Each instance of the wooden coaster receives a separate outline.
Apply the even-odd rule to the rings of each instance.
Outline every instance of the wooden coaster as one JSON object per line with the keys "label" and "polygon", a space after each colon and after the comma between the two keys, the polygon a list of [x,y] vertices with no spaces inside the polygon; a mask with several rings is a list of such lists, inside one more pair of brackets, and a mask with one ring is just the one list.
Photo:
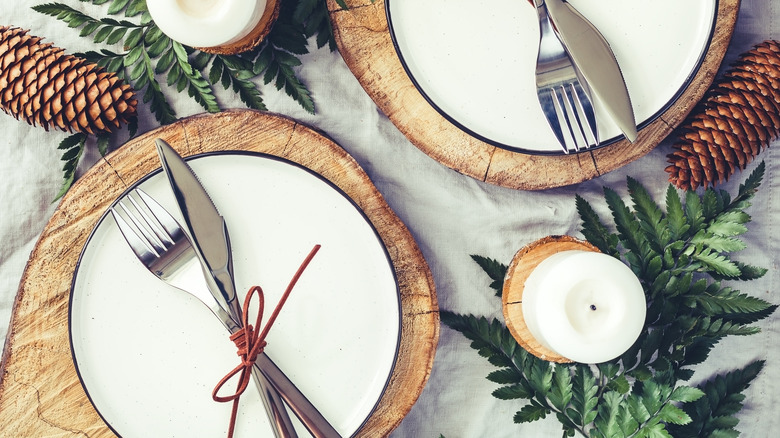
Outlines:
{"label": "wooden coaster", "polygon": [[226,55],[232,55],[250,51],[259,45],[269,33],[279,14],[281,4],[281,0],[267,0],[263,14],[259,22],[251,32],[239,40],[232,43],[211,47],[198,47],[197,49],[207,53]]}
{"label": "wooden coaster", "polygon": [[300,164],[319,174],[344,191],[366,215],[383,241],[393,262],[401,299],[401,332],[395,365],[387,387],[373,412],[356,436],[387,436],[401,422],[423,390],[431,371],[439,334],[439,314],[433,278],[426,262],[410,232],[390,208],[357,162],[338,145],[320,133],[289,118],[265,112],[246,110],[234,110],[220,113],[193,116],[159,128],[133,139],[100,161],[74,184],[62,199],[31,254],[16,297],[0,368],[0,433],[3,437],[30,436],[40,437],[69,436],[109,437],[114,435],[95,410],[86,395],[72,360],[69,338],[69,302],[72,279],[82,250],[95,226],[111,203],[129,187],[160,166],[154,143],[155,138],[166,139],[184,157],[203,153],[241,150],[275,155]]}
{"label": "wooden coaster", "polygon": [[523,314],[522,301],[525,284],[530,274],[542,261],[559,252],[573,250],[600,252],[593,244],[567,236],[549,236],[538,240],[524,247],[516,253],[508,269],[504,282],[502,298],[504,317],[509,331],[521,346],[532,354],[544,360],[559,363],[571,363],[571,360],[556,353],[540,344],[533,336],[527,326]]}
{"label": "wooden coaster", "polygon": [[675,102],[652,122],[642,128],[635,143],[622,140],[610,146],[582,153],[556,156],[523,154],[494,146],[473,137],[447,120],[428,103],[406,74],[393,45],[388,26],[384,0],[345,0],[350,9],[341,8],[335,0],[327,0],[336,41],[340,52],[350,70],[380,109],[415,146],[437,161],[467,176],[496,185],[515,189],[536,190],[573,184],[597,177],[627,164],[645,155],[653,149],[681,123],[709,88],[720,66],[729,44],[736,22],[740,0],[718,0],[716,21],[710,42],[699,69]]}

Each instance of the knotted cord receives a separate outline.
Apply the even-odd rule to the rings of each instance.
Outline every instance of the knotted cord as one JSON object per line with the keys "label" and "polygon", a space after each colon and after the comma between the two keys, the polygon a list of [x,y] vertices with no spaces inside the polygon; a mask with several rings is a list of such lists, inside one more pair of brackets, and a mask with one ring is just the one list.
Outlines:
{"label": "knotted cord", "polygon": [[[293,277],[262,330],[258,332],[255,327],[260,327],[264,310],[264,294],[261,286],[253,286],[248,292],[244,300],[240,329],[230,336],[230,340],[234,342],[238,350],[237,354],[241,359],[241,363],[223,377],[212,391],[212,399],[217,402],[233,402],[230,422],[228,432],[228,438],[233,435],[240,397],[246,389],[251,378],[251,370],[259,354],[261,354],[267,344],[265,339],[272,326],[296,283],[310,262],[321,246],[316,244],[304,260]],[[232,395],[220,397],[219,392],[226,383],[239,373],[238,387]],[[250,324],[248,319],[249,307],[254,296],[259,296],[259,306],[254,325]]]}

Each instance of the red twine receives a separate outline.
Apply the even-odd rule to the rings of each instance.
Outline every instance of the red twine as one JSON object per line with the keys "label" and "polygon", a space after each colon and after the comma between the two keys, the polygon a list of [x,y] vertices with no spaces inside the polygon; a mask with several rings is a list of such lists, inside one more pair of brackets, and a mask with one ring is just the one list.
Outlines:
{"label": "red twine", "polygon": [[[228,433],[228,438],[233,436],[239,401],[240,397],[246,389],[251,378],[251,370],[258,356],[262,352],[267,344],[265,340],[266,337],[293,288],[308,265],[321,246],[315,245],[292,278],[280,300],[262,330],[258,332],[255,328],[261,326],[264,309],[264,296],[262,288],[258,286],[253,286],[246,295],[243,305],[241,328],[229,337],[238,348],[238,354],[241,358],[241,363],[223,377],[214,389],[212,395],[213,400],[219,402],[233,402],[232,410]],[[237,389],[234,394],[227,396],[219,396],[218,393],[228,380],[240,373]],[[256,295],[260,298],[259,307],[254,326],[248,322],[248,313],[251,300]]]}

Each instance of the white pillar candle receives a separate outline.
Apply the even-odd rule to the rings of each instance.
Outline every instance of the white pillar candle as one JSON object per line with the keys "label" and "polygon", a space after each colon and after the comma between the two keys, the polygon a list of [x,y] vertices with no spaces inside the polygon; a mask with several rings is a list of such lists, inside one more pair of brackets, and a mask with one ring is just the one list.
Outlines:
{"label": "white pillar candle", "polygon": [[170,38],[183,44],[194,47],[214,47],[234,42],[239,40],[251,32],[260,20],[265,8],[266,0],[148,0],[147,5],[150,15],[159,28]]}
{"label": "white pillar candle", "polygon": [[540,344],[556,353],[573,361],[584,363],[599,363],[616,358],[626,351],[636,340],[643,329],[646,312],[646,301],[642,287],[637,278],[627,266],[613,257],[597,252],[571,250],[557,253],[542,261],[531,273],[525,283],[522,298],[523,317],[530,332]]}

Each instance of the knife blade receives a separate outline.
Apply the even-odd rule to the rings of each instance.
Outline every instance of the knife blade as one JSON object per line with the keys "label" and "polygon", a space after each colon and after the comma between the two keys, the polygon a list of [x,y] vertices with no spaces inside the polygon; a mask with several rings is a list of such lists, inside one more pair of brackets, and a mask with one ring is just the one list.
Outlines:
{"label": "knife blade", "polygon": [[575,65],[588,85],[591,93],[603,104],[606,111],[629,141],[634,142],[637,136],[637,128],[632,105],[622,72],[610,45],[596,27],[569,3],[563,0],[546,0],[547,7],[556,32],[568,51]]}
{"label": "knife blade", "polygon": [[[168,143],[161,139],[156,139],[156,146],[161,163],[192,239],[193,246],[203,266],[205,276],[212,293],[219,304],[233,319],[234,326],[238,327],[242,311],[235,293],[230,242],[226,223],[192,169]],[[282,402],[283,398],[306,428],[317,438],[340,438],[339,434],[305,396],[263,352],[258,358],[253,373],[261,384],[260,392],[272,423],[276,425],[274,432],[277,436],[295,438],[297,435]]]}
{"label": "knife blade", "polygon": [[219,213],[210,197],[190,167],[170,145],[161,139],[156,139],[156,146],[163,169],[168,179],[188,229],[191,233],[194,247],[209,274],[207,278],[212,279],[219,292],[218,300],[223,308],[236,314],[238,309],[233,278],[233,269],[229,236],[224,219]]}

